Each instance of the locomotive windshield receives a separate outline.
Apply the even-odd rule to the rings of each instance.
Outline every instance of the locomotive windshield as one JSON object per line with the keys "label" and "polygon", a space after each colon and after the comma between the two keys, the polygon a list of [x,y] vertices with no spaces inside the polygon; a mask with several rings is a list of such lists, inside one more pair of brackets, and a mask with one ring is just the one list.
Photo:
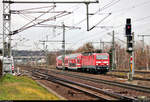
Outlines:
{"label": "locomotive windshield", "polygon": [[108,59],[108,56],[106,55],[96,55],[96,59]]}

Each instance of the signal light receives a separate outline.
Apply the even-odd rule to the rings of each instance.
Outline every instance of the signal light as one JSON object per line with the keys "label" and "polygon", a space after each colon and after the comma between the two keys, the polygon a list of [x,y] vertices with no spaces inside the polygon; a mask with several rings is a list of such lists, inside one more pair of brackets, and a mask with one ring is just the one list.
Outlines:
{"label": "signal light", "polygon": [[131,24],[127,24],[129,25],[126,25],[126,35],[129,36],[131,35]]}
{"label": "signal light", "polygon": [[128,43],[127,46],[127,52],[131,53],[133,50],[133,44],[132,43]]}
{"label": "signal light", "polygon": [[127,39],[127,52],[132,52],[133,50],[133,45],[132,36],[128,36]]}
{"label": "signal light", "polygon": [[128,25],[127,28],[128,29],[130,29],[132,27]]}
{"label": "signal light", "polygon": [[126,36],[130,36],[131,34],[131,19],[129,18],[127,19],[126,20],[126,30],[125,28],[126,32],[125,31],[126,35]]}

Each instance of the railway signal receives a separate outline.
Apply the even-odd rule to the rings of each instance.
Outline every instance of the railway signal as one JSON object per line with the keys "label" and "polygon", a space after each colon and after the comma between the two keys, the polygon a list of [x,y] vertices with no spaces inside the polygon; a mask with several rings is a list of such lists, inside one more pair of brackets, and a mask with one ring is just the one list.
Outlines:
{"label": "railway signal", "polygon": [[131,32],[132,27],[131,24],[131,19],[129,17],[126,21],[126,30],[127,44],[127,52],[131,53],[133,50],[133,37],[132,39],[133,36]]}
{"label": "railway signal", "polygon": [[130,57],[129,61],[130,59],[129,64],[129,68],[130,66],[129,73],[129,79],[130,81],[133,80],[134,70],[134,49],[133,51],[134,44],[133,46],[134,42],[134,33],[132,33],[131,19],[129,18],[127,18],[126,21],[125,31],[127,39],[127,51],[130,55]]}

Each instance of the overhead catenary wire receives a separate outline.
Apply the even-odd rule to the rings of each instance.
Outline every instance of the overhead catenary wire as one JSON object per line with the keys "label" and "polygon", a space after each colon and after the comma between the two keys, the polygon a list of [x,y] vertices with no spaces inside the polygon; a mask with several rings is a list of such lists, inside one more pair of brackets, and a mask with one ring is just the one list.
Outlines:
{"label": "overhead catenary wire", "polygon": [[[119,25],[115,27],[117,28],[124,26],[124,25],[119,26],[121,25]],[[145,2],[144,6],[146,4]],[[142,20],[141,19],[141,21],[142,21]],[[139,20],[139,22],[140,22],[140,21]],[[122,29],[123,28],[121,28],[121,29]],[[94,34],[93,33],[93,35],[94,35]]]}
{"label": "overhead catenary wire", "polygon": [[[137,22],[150,18],[150,16],[145,16],[147,17],[144,17],[137,19],[131,22],[135,22],[133,23]],[[72,46],[77,44],[78,43],[83,40],[87,38],[88,37],[84,38],[81,40],[82,39],[78,40],[78,42],[76,44],[74,43],[73,42]],[[119,28],[126,25],[122,24],[120,25],[113,27],[115,28]],[[90,36],[94,37],[93,35],[97,35],[98,34],[93,34]],[[119,40],[121,39],[116,38]],[[102,33],[101,31],[100,33]],[[90,37],[90,38],[91,38],[92,37]]]}
{"label": "overhead catenary wire", "polygon": [[[124,26],[124,24],[119,25],[115,26],[115,28],[118,28]],[[144,17],[144,19],[141,19],[133,21],[134,22],[138,22],[138,21],[146,19],[148,17]],[[78,39],[78,44],[80,42]],[[95,35],[97,34],[92,34]]]}
{"label": "overhead catenary wire", "polygon": [[[25,27],[33,22],[39,18],[46,14],[47,13],[43,13],[37,17],[33,20],[26,24],[19,29],[21,29],[25,28]],[[55,6],[54,6],[51,8],[46,12],[48,12],[55,8]]]}
{"label": "overhead catenary wire", "polygon": [[[107,8],[112,6],[118,3],[120,0],[118,0],[114,2],[114,0],[113,0],[101,8],[101,11],[99,7],[99,11],[98,9],[94,14],[93,12],[94,15],[103,10],[107,9]],[[76,26],[80,24],[86,20],[86,18],[83,19],[74,25]],[[62,33],[58,33],[57,36],[61,34]],[[92,29],[96,26],[94,26],[90,29]],[[111,14],[110,12],[109,15]],[[98,22],[97,25],[99,24]],[[91,17],[90,15],[89,17]],[[100,22],[101,22],[101,21],[100,20]]]}
{"label": "overhead catenary wire", "polygon": [[[37,8],[32,8],[30,9],[25,9],[28,10],[35,9]],[[41,8],[43,8],[42,6]],[[23,9],[23,11],[24,11],[24,10]]]}

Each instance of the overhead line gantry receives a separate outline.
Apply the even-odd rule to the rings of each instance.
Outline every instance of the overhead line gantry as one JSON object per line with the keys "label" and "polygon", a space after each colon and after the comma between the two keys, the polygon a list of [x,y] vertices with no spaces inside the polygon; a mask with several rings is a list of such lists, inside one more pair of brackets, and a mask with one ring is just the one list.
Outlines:
{"label": "overhead line gantry", "polygon": [[[50,3],[57,4],[55,3],[66,4],[64,3],[68,4],[77,3],[82,3],[86,4],[87,12],[87,31],[89,31],[89,18],[88,7],[90,3],[99,3],[99,1],[98,0],[94,1],[16,1],[8,0],[4,0],[2,1],[3,5],[3,56],[7,57],[11,57],[11,36],[16,34],[33,26],[34,26],[36,25],[32,25],[22,28],[24,29],[14,30],[16,31],[11,31],[11,6],[9,5],[14,4],[46,4]],[[49,18],[51,19],[47,19],[39,23],[40,24],[45,22],[46,21],[53,19],[56,19],[54,18]],[[59,14],[58,14],[59,17],[63,16]],[[8,38],[6,42],[6,37]]]}
{"label": "overhead line gantry", "polygon": [[144,45],[145,47],[144,42],[144,37],[150,37],[150,35],[146,35],[144,34],[142,35],[138,35],[138,37],[142,37],[142,41],[143,45],[142,51],[144,52]]}
{"label": "overhead line gantry", "polygon": [[11,3],[9,4],[16,3],[24,3],[22,4],[29,3],[55,3],[53,4],[60,3],[60,4],[64,3],[68,4],[69,3],[99,3],[99,1],[98,0],[94,1],[15,1],[7,0],[3,0],[3,3]]}

